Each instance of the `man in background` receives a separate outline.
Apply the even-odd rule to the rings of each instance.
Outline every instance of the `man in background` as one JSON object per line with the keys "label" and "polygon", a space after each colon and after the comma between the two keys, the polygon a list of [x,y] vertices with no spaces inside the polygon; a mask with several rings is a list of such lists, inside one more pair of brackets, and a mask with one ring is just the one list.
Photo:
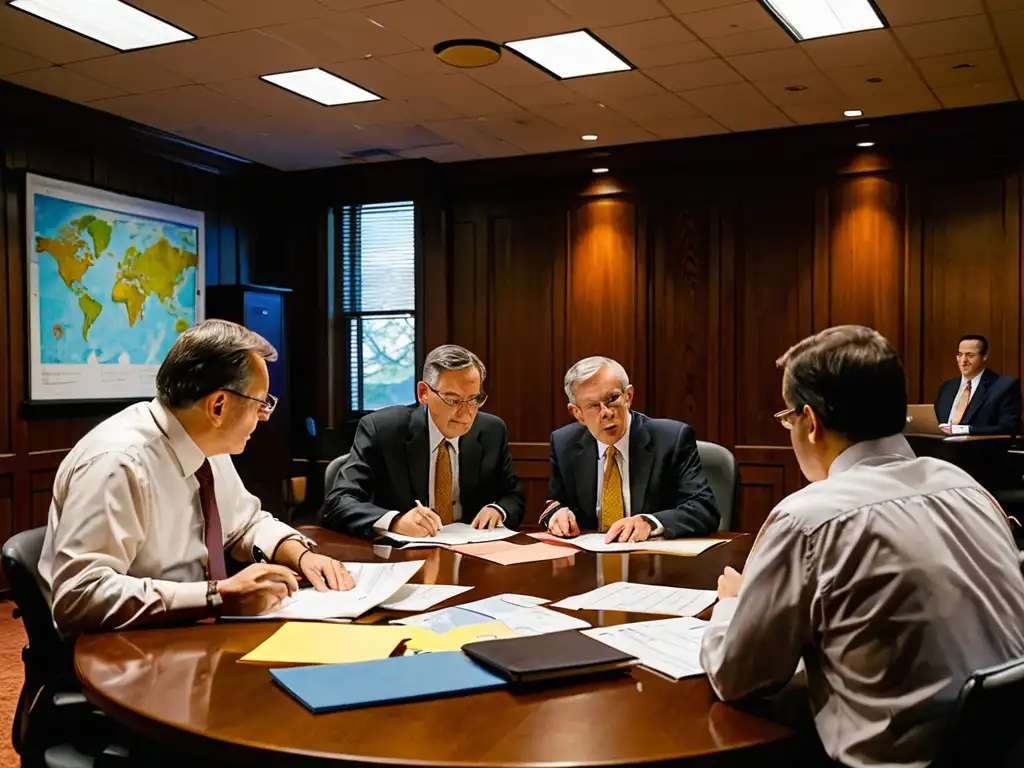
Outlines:
{"label": "man in background", "polygon": [[840,326],[811,336],[791,348],[777,363],[784,368],[782,395],[787,408],[775,416],[790,433],[797,460],[810,485],[783,500],[770,514],[755,543],[742,574],[728,567],[717,583],[719,599],[702,641],[701,663],[718,695],[727,702],[780,689],[792,679],[802,658],[805,667],[810,705],[820,740],[829,756],[847,766],[927,766],[935,757],[964,681],[973,671],[1024,657],[1024,583],[1007,520],[989,494],[961,469],[934,458],[916,458],[901,432],[905,424],[907,397],[904,369],[893,347],[877,331],[857,326]]}
{"label": "man in background", "polygon": [[606,541],[639,542],[654,536],[676,537],[705,535],[717,530],[720,519],[713,494],[702,471],[693,428],[679,421],[652,418],[630,411],[634,390],[622,365],[606,357],[590,357],[576,363],[565,375],[564,388],[569,401],[568,408],[577,423],[557,429],[550,437],[551,454],[548,505],[539,521],[558,537],[578,536],[582,528],[606,532]]}
{"label": "man in background", "polygon": [[957,360],[961,375],[957,378],[947,380],[941,385],[934,405],[936,416],[942,430],[948,434],[997,435],[1017,435],[1021,429],[1022,397],[1020,381],[994,372],[986,367],[989,347],[987,338],[979,334],[969,334],[962,337],[958,343]]}
{"label": "man in background", "polygon": [[519,480],[514,474],[505,423],[498,417],[480,411],[488,396],[482,391],[487,369],[476,355],[460,346],[446,345],[431,351],[424,362],[423,378],[417,385],[417,405],[383,408],[360,419],[349,458],[325,500],[323,519],[327,527],[367,539],[390,531],[414,537],[435,536],[442,526],[459,521],[485,530],[502,525],[515,530],[523,517],[524,499]]}

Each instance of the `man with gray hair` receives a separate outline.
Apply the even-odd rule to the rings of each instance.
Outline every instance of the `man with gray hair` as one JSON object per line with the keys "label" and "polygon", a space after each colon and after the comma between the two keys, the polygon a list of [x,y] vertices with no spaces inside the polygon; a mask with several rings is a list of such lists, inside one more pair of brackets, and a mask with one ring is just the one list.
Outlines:
{"label": "man with gray hair", "polygon": [[506,426],[500,418],[479,411],[488,398],[482,387],[487,372],[479,357],[463,347],[448,344],[431,351],[424,362],[423,377],[417,384],[417,405],[386,407],[360,419],[348,460],[326,497],[322,520],[330,528],[367,539],[393,532],[415,537],[434,537],[443,525],[461,521],[486,530],[501,525],[515,529],[523,517],[524,498],[519,481],[513,471]]}
{"label": "man with gray hair", "polygon": [[577,536],[582,528],[605,532],[605,541],[639,542],[654,536],[676,537],[705,535],[717,530],[720,520],[713,494],[702,471],[693,428],[683,422],[652,418],[630,411],[634,390],[622,365],[608,357],[588,357],[571,366],[563,381],[569,402],[568,409],[577,422],[552,432],[548,504],[540,520],[552,534],[563,537]]}
{"label": "man with gray hair", "polygon": [[[318,590],[352,588],[353,580],[341,563],[312,551],[311,542],[261,509],[260,501],[246,491],[228,454],[240,454],[257,424],[270,418],[278,400],[272,395],[266,361],[276,359],[276,349],[258,334],[225,320],[207,320],[184,332],[174,344],[156,374],[157,399],[131,406],[92,429],[70,452],[57,471],[39,571],[46,587],[57,626],[66,633],[190,620],[217,615],[256,615],[272,609],[298,588],[295,573],[302,573]],[[253,563],[232,576],[227,575],[226,550],[237,560]]]}

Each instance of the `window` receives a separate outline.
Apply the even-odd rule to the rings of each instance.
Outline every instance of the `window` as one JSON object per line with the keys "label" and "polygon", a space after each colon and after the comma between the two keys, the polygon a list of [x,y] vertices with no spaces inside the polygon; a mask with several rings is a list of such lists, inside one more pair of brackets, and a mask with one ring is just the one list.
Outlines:
{"label": "window", "polygon": [[346,206],[342,209],[339,225],[339,269],[344,342],[346,352],[349,407],[353,412],[372,411],[390,405],[412,403],[415,399],[415,211],[412,201]]}

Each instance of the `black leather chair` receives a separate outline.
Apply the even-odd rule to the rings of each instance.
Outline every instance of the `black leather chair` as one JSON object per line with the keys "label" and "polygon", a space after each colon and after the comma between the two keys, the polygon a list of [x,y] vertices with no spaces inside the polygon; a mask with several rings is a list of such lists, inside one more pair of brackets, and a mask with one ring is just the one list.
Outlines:
{"label": "black leather chair", "polygon": [[324,491],[325,497],[333,488],[337,477],[348,458],[350,454],[346,453],[336,458],[329,463],[325,473],[325,478]]}
{"label": "black leather chair", "polygon": [[1024,733],[1021,729],[1019,713],[1024,709],[1024,658],[1005,664],[978,671],[971,675],[962,687],[958,702],[958,711],[939,759],[933,763],[932,768],[1018,768],[1024,764]]}
{"label": "black leather chair", "polygon": [[714,494],[721,519],[719,531],[732,531],[739,486],[739,472],[735,456],[726,448],[718,444],[697,440],[697,448],[703,471]]}
{"label": "black leather chair", "polygon": [[17,607],[16,615],[22,619],[29,641],[21,653],[25,669],[25,681],[19,699],[12,729],[12,743],[22,758],[22,766],[45,766],[49,768],[91,768],[108,757],[113,763],[128,753],[123,747],[111,746],[113,726],[105,716],[89,704],[81,693],[73,671],[73,639],[64,637],[57,629],[39,577],[38,566],[46,529],[42,527],[15,534],[4,544],[0,561]]}

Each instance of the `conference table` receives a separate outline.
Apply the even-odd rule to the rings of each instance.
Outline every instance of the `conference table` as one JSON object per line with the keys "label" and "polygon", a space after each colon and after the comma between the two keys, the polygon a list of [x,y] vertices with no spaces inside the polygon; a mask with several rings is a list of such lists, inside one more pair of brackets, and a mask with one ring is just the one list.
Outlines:
{"label": "conference table", "polygon": [[[650,765],[785,765],[793,734],[787,727],[720,702],[703,675],[674,682],[640,667],[619,678],[570,683],[519,692],[501,691],[313,716],[272,682],[268,668],[236,662],[280,627],[280,622],[220,622],[179,627],[132,630],[81,636],[75,648],[75,669],[88,699],[108,715],[146,739],[197,759],[194,763],[245,764],[528,767]],[[473,585],[473,589],[435,607],[453,605],[509,592],[557,600],[618,580],[713,590],[726,565],[741,569],[754,539],[750,535],[720,534],[729,540],[695,557],[646,554],[597,554],[568,550],[564,559],[506,566],[436,548],[406,550],[363,543],[315,526],[299,529],[317,541],[322,552],[349,562],[425,560],[413,583]],[[582,611],[570,612],[596,626],[664,618],[647,614]],[[356,620],[360,623],[383,623],[404,614],[378,610]],[[519,533],[514,541],[531,544],[533,540]]]}

